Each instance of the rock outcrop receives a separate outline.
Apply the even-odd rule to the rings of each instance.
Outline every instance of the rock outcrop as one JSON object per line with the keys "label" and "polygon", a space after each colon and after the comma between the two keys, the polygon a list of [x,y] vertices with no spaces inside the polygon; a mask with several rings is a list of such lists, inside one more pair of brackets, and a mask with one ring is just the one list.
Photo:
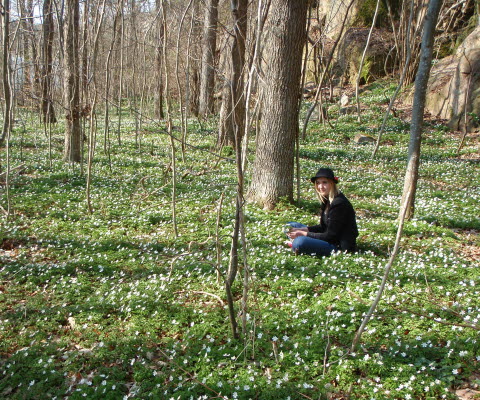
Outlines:
{"label": "rock outcrop", "polygon": [[479,127],[480,115],[480,25],[469,35],[458,49],[456,53],[441,60],[432,67],[427,92],[426,109],[434,116],[448,121],[448,126],[454,130],[462,130],[466,127],[469,132],[475,130]]}

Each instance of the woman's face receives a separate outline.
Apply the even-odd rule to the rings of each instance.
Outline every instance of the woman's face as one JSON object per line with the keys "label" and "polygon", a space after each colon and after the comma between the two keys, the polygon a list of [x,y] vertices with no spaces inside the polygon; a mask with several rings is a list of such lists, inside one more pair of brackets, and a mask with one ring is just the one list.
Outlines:
{"label": "woman's face", "polygon": [[330,191],[332,187],[332,183],[329,179],[321,177],[315,180],[315,185],[316,189],[322,196],[327,197],[329,196]]}

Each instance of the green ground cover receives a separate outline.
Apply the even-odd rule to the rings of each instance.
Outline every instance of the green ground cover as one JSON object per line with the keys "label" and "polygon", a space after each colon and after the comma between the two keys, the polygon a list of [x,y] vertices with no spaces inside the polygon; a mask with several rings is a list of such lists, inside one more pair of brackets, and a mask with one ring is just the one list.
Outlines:
{"label": "green ground cover", "polygon": [[[356,254],[337,254],[329,258],[296,257],[283,246],[283,224],[293,220],[314,223],[317,203],[307,179],[301,182],[301,201],[295,204],[282,203],[271,213],[250,205],[246,205],[247,263],[251,273],[246,331],[240,340],[233,340],[229,326],[223,285],[217,282],[216,224],[220,196],[224,196],[220,219],[221,271],[227,268],[234,214],[235,166],[231,160],[218,161],[210,152],[215,142],[215,122],[201,128],[192,119],[187,140],[198,148],[187,148],[184,159],[177,150],[178,181],[176,210],[179,236],[175,239],[172,226],[170,153],[169,140],[157,126],[147,126],[136,139],[133,125],[124,127],[121,146],[113,139],[108,155],[103,150],[103,138],[99,136],[91,191],[94,214],[87,214],[85,170],[62,163],[62,128],[53,131],[51,155],[42,129],[30,117],[13,133],[10,150],[12,167],[24,164],[21,174],[13,174],[10,191],[13,216],[0,220],[0,397],[12,399],[149,399],[305,399],[341,399],[349,393],[352,399],[425,399],[456,398],[453,390],[464,385],[479,385],[480,354],[479,231],[480,170],[478,162],[478,138],[469,137],[459,156],[455,153],[461,135],[447,132],[441,125],[428,124],[424,137],[415,218],[406,224],[401,249],[377,312],[368,325],[357,353],[348,353],[355,332],[374,297],[394,241],[410,128],[402,119],[391,118],[378,155],[372,160],[372,146],[356,146],[351,139],[359,132],[374,134],[382,118],[374,99],[383,97],[383,88],[362,94],[370,108],[360,126],[354,116],[331,114],[332,127],[312,122],[300,150],[301,176],[306,179],[320,166],[330,166],[341,179],[340,186],[357,209],[360,251]],[[239,300],[243,288],[241,273],[233,287],[235,298]],[[2,206],[6,207],[5,187],[1,186]]]}

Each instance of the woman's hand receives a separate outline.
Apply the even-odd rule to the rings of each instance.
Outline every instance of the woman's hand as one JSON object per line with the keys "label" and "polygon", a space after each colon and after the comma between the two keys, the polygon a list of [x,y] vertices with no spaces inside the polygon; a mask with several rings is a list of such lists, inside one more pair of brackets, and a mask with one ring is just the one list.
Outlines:
{"label": "woman's hand", "polygon": [[292,228],[287,234],[287,235],[290,239],[294,239],[300,236],[307,236],[308,230],[308,228]]}

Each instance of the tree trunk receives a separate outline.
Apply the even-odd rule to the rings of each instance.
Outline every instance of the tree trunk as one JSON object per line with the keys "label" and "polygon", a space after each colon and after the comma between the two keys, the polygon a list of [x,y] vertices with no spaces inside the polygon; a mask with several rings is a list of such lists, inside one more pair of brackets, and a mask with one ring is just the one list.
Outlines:
{"label": "tree trunk", "polygon": [[[171,111],[171,104],[169,84],[169,67],[167,55],[166,46],[163,46],[162,58],[163,57],[162,63],[164,67],[165,91],[166,98],[165,101],[165,107],[167,131],[170,138],[171,161],[172,175],[172,198],[171,204],[173,229],[175,238],[178,237],[178,233],[176,213],[176,191],[177,179],[175,139],[173,135],[173,125]],[[166,14],[166,8],[163,2],[161,4],[161,11],[163,22],[163,36],[166,43],[168,39],[168,34]]]}
{"label": "tree trunk", "polygon": [[154,98],[154,113],[156,118],[160,119],[164,119],[163,92],[163,87],[162,58],[164,42],[164,38],[163,34],[164,30],[163,25],[163,19],[160,15],[161,9],[161,0],[156,0],[157,20],[156,26],[157,42],[155,56],[155,78],[156,88]]}
{"label": "tree trunk", "polygon": [[214,112],[214,89],[215,63],[216,43],[218,11],[218,4],[219,0],[207,0],[207,4],[205,8],[205,13],[204,30],[202,50],[202,59],[200,81],[199,108],[199,116],[205,116]]}
{"label": "tree trunk", "polygon": [[409,219],[413,217],[414,211],[414,204],[420,158],[420,151],[423,123],[426,94],[426,90],[430,72],[431,66],[435,28],[439,13],[442,4],[442,0],[430,0],[423,29],[420,59],[419,66],[415,81],[415,89],[412,110],[412,115],[408,156],[407,167],[402,198],[402,204],[405,204],[406,210],[406,218]]}
{"label": "tree trunk", "polygon": [[245,62],[245,40],[247,32],[247,12],[248,0],[232,0],[233,33],[231,49],[231,63],[223,90],[219,129],[218,145],[226,144],[236,148],[236,135],[239,135],[239,143],[241,143],[244,131],[245,117],[245,107],[244,84],[243,74]]}
{"label": "tree trunk", "polygon": [[262,88],[265,100],[259,134],[257,138],[257,147],[253,170],[252,182],[249,192],[249,200],[257,203],[268,209],[273,208],[281,197],[286,197],[291,201],[293,197],[294,151],[295,138],[298,132],[298,126],[299,104],[302,50],[306,37],[305,25],[308,2],[293,0],[272,0],[269,18],[267,22],[265,52],[265,82]]}
{"label": "tree trunk", "polygon": [[125,29],[124,6],[124,0],[119,0],[120,14],[120,22],[116,36],[118,37],[117,43],[117,47],[118,59],[117,61],[119,70],[120,70],[117,85],[118,90],[117,95],[117,113],[118,117],[117,132],[117,142],[120,147],[121,143],[121,137],[122,115],[123,86],[124,84],[124,43]]}
{"label": "tree trunk", "polygon": [[9,50],[10,49],[9,40],[10,30],[9,32],[10,18],[10,0],[4,0],[3,8],[2,12],[3,16],[3,57],[2,62],[3,68],[2,72],[3,84],[4,108],[4,117],[2,133],[0,140],[1,145],[11,130],[11,107],[12,101],[11,96],[10,73],[9,59],[10,55]]}
{"label": "tree trunk", "polygon": [[200,59],[201,49],[197,39],[201,36],[201,25],[196,17],[199,13],[199,8],[200,6],[199,1],[194,1],[194,9],[192,13],[192,17],[189,35],[187,42],[188,44],[187,49],[186,84],[185,82],[186,90],[186,106],[193,115],[198,117],[199,89],[199,75],[200,63],[198,60]]}
{"label": "tree trunk", "polygon": [[383,277],[375,298],[355,335],[350,351],[353,353],[356,349],[367,324],[373,315],[380,301],[386,285],[389,274],[399,249],[402,234],[405,220],[409,212],[413,206],[414,193],[416,189],[416,183],[418,176],[418,164],[420,152],[420,145],[426,89],[430,71],[433,49],[433,44],[435,28],[440,8],[442,4],[442,0],[430,0],[424,27],[423,31],[419,69],[415,81],[415,89],[410,138],[409,157],[405,179],[404,191],[399,214],[399,224],[394,248],[384,271]]}
{"label": "tree trunk", "polygon": [[42,57],[43,61],[42,70],[42,114],[44,123],[56,123],[56,118],[51,94],[51,90],[53,59],[53,50],[54,28],[52,1],[50,0],[44,0],[43,9],[43,16],[44,20],[43,25],[43,38]]}
{"label": "tree trunk", "polygon": [[80,117],[79,52],[79,4],[77,0],[66,0],[65,5],[64,46],[64,104],[66,115],[64,157],[65,161],[74,162],[81,162],[81,134]]}

